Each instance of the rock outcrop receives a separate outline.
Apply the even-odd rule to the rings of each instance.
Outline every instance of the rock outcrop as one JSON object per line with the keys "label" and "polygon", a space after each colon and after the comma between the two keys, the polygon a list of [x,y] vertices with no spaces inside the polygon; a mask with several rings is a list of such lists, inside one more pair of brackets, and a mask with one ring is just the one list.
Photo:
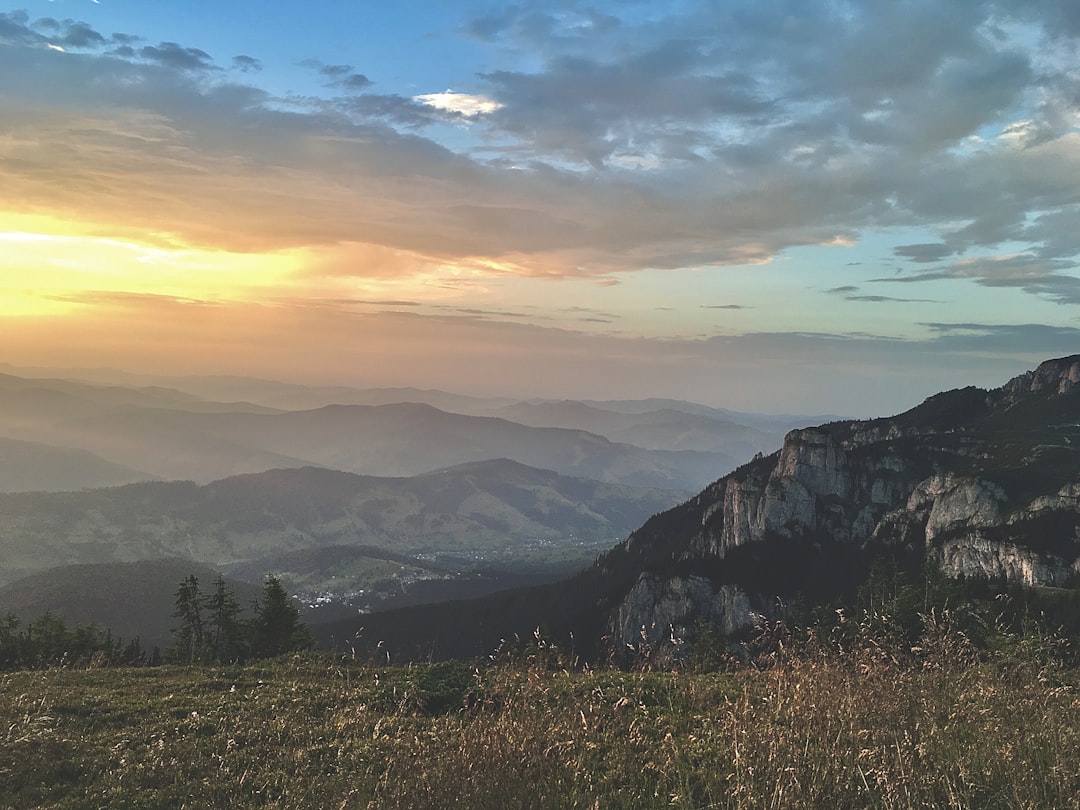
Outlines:
{"label": "rock outcrop", "polygon": [[620,645],[661,644],[701,619],[729,634],[777,611],[785,596],[821,585],[810,578],[829,578],[829,565],[890,555],[935,562],[948,576],[1012,581],[1034,586],[1064,586],[1080,576],[1080,355],[1046,362],[990,392],[971,388],[938,395],[903,415],[869,422],[842,422],[790,432],[778,453],[747,463],[671,513],[655,518],[612,554],[625,569],[639,563],[638,573],[609,614],[608,632]]}

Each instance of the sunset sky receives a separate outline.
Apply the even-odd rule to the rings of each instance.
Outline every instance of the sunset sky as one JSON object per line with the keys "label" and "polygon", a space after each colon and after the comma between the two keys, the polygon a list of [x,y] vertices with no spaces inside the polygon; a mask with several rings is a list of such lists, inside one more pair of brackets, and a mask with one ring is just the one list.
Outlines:
{"label": "sunset sky", "polygon": [[746,410],[875,415],[903,410],[944,387],[997,384],[1046,358],[1080,352],[1080,3],[1057,0],[811,0],[543,2],[309,0],[296,4],[154,0],[39,0],[0,9],[0,363],[177,374],[222,373],[364,387],[411,385],[471,393],[555,397],[675,397]]}

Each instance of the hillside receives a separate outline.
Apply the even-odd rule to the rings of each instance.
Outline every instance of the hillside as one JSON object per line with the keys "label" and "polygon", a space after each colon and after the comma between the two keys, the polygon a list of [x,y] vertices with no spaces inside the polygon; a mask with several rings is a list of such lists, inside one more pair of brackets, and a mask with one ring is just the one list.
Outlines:
{"label": "hillside", "polygon": [[[702,408],[696,413],[686,406],[662,407],[635,413],[625,413],[579,402],[563,401],[533,403],[523,402],[501,408],[491,413],[518,423],[536,427],[554,427],[585,430],[613,441],[654,450],[693,450],[723,453],[738,458],[749,458],[757,452],[770,450],[778,444],[787,430],[806,423],[801,418],[772,422],[750,418],[738,422],[719,411]],[[753,421],[762,421],[761,426],[755,426]]]}
{"label": "hillside", "polygon": [[0,437],[0,492],[20,492],[54,490],[73,490],[92,487],[112,486],[149,480],[152,476],[125,466],[108,461],[88,451]]}
{"label": "hillside", "polygon": [[[683,498],[685,494],[612,485],[567,477],[504,460],[492,460],[408,478],[375,478],[319,468],[286,469],[229,478],[201,486],[188,482],[158,482],[65,493],[0,494],[0,583],[60,565],[129,562],[181,556],[211,565],[246,564],[256,582],[288,552],[312,551],[334,547],[368,547],[410,556],[408,571],[401,560],[385,559],[374,567],[369,553],[362,572],[336,571],[331,558],[321,568],[303,573],[313,588],[337,576],[336,590],[347,592],[386,579],[446,577],[485,557],[496,561],[503,552],[528,556],[530,549],[549,546],[556,558],[558,548],[608,548],[648,517]],[[439,554],[473,562],[452,567],[433,564]]]}
{"label": "hillside", "polygon": [[580,649],[593,651],[645,644],[656,647],[691,637],[699,620],[725,634],[739,633],[763,618],[785,616],[792,604],[815,605],[853,593],[876,565],[903,575],[919,571],[927,560],[948,576],[1074,589],[1080,567],[1080,355],[1050,361],[992,391],[968,388],[937,395],[903,415],[869,421],[845,421],[789,432],[779,452],[754,460],[715,482],[691,500],[651,519],[579,577],[555,586],[456,605],[453,611],[406,610],[367,618],[365,627],[407,656],[434,650],[447,655],[474,654],[516,633],[525,636],[539,625],[562,638],[572,633]]}

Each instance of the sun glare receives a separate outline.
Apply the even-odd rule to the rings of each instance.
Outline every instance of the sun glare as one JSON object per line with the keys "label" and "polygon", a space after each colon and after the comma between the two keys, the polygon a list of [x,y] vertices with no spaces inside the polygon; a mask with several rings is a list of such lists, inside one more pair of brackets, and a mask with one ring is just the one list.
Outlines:
{"label": "sun glare", "polygon": [[172,248],[81,232],[79,227],[38,218],[28,221],[5,217],[0,220],[0,316],[35,316],[61,314],[81,306],[102,303],[111,294],[156,296],[215,301],[258,298],[260,292],[278,288],[296,269],[301,259],[292,253],[245,254],[180,247]]}

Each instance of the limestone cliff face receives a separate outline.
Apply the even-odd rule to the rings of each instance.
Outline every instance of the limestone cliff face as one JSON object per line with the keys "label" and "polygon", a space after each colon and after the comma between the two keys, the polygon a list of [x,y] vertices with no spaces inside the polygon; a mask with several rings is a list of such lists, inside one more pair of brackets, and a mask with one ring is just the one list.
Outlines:
{"label": "limestone cliff face", "polygon": [[[970,389],[939,395],[901,416],[870,422],[844,422],[790,432],[776,454],[754,461],[717,481],[682,508],[678,530],[666,535],[662,524],[629,539],[627,550],[662,542],[664,554],[649,548],[649,567],[641,572],[609,619],[609,630],[618,642],[634,645],[643,637],[652,645],[704,619],[725,633],[733,632],[774,611],[782,594],[769,590],[770,566],[784,566],[783,559],[754,557],[753,548],[788,549],[804,560],[809,549],[840,557],[867,559],[884,552],[917,554],[935,561],[949,576],[980,577],[1060,587],[1080,575],[1080,355],[1047,362],[991,392]],[[799,570],[787,571],[782,579],[788,589],[798,586]]]}
{"label": "limestone cliff face", "polygon": [[618,636],[626,645],[635,646],[639,639],[649,643],[684,637],[700,617],[718,630],[730,634],[744,627],[759,616],[746,592],[733,585],[715,585],[707,577],[693,576],[673,576],[665,579],[654,575],[642,574],[619,607],[615,621]]}

